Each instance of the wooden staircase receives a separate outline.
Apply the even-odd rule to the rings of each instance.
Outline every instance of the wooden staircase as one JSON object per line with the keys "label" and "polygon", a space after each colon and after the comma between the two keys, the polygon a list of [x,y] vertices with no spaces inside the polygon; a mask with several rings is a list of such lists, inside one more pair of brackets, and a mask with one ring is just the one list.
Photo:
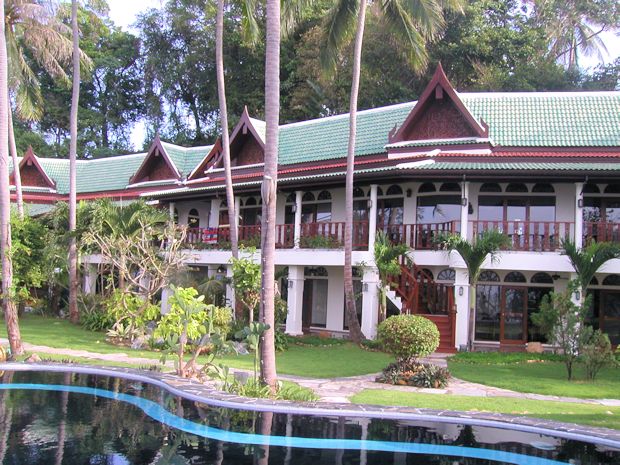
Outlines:
{"label": "wooden staircase", "polygon": [[415,264],[403,257],[401,261],[401,272],[399,276],[392,277],[391,281],[397,294],[402,300],[402,313],[420,315],[434,322],[437,326],[440,333],[440,344],[436,352],[447,353],[455,353],[455,339],[456,309],[454,297],[454,286],[435,282],[432,276]]}

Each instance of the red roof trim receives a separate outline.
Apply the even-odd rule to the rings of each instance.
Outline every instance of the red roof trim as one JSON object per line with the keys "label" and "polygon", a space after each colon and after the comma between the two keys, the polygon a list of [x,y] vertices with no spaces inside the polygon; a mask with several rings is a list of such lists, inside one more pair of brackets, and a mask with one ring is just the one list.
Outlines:
{"label": "red roof trim", "polygon": [[431,80],[428,84],[414,107],[405,120],[396,131],[389,134],[389,143],[392,143],[404,141],[404,134],[421,116],[425,109],[426,104],[436,91],[438,85],[442,89],[452,101],[477,135],[479,137],[484,138],[488,137],[488,127],[486,123],[477,121],[463,103],[452,86],[444,72],[441,63],[439,63]]}

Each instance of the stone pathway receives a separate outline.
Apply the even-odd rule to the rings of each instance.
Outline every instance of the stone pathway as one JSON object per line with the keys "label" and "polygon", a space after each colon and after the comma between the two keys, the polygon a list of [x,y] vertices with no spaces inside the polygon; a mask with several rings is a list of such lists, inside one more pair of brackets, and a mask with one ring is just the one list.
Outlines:
{"label": "stone pathway", "polygon": [[[365,389],[376,389],[442,395],[457,395],[477,397],[509,397],[536,400],[541,400],[602,405],[612,407],[620,407],[620,399],[587,399],[523,393],[474,383],[452,378],[447,388],[443,389],[417,388],[406,386],[398,386],[375,383],[374,380],[377,374],[365,375],[339,378],[321,379],[311,378],[289,375],[279,375],[280,379],[296,382],[302,386],[313,390],[319,396],[320,401],[334,403],[350,403],[350,397]],[[45,353],[87,358],[94,360],[101,360],[123,362],[147,366],[159,364],[158,360],[148,358],[132,357],[124,353],[103,354],[81,350],[62,349],[24,343],[25,351],[32,353]],[[443,367],[447,366],[446,355],[440,354],[436,354],[423,360]],[[248,370],[232,369],[232,373],[248,373]],[[0,338],[0,343],[7,344],[6,339]],[[168,362],[166,366],[172,368],[172,362]]]}

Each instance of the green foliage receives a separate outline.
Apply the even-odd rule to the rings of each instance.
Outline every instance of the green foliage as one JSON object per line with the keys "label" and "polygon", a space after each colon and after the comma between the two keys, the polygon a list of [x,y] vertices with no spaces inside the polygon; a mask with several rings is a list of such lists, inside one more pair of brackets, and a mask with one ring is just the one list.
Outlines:
{"label": "green foliage", "polygon": [[383,231],[377,231],[374,248],[374,261],[379,273],[379,278],[380,282],[379,289],[380,312],[381,320],[385,319],[387,312],[387,289],[389,285],[389,277],[396,276],[400,275],[401,271],[399,260],[400,257],[407,254],[409,247],[405,244],[394,244],[389,238],[387,234]]}
{"label": "green foliage", "polygon": [[288,349],[289,342],[289,338],[281,329],[277,328],[274,332],[274,342],[276,351],[280,352]]}
{"label": "green foliage", "polygon": [[400,363],[410,363],[421,357],[429,355],[435,351],[439,345],[440,335],[436,325],[428,319],[421,316],[413,315],[397,315],[388,318],[380,324],[377,329],[377,337],[386,352],[393,354]]}
{"label": "green foliage", "polygon": [[599,330],[592,332],[586,343],[581,346],[581,357],[585,367],[586,375],[589,380],[594,380],[601,369],[606,366],[615,366],[617,365],[608,336]]}
{"label": "green foliage", "polygon": [[335,238],[330,236],[316,235],[311,236],[304,236],[300,238],[300,247],[304,248],[319,249],[333,249],[343,247],[339,240]]}
{"label": "green foliage", "polygon": [[300,402],[311,402],[318,401],[319,397],[310,389],[300,386],[294,383],[283,383],[278,389],[276,396],[276,400],[286,400]]}
{"label": "green foliage", "polygon": [[450,376],[448,369],[431,364],[423,364],[415,362],[409,362],[401,363],[397,362],[389,364],[376,379],[376,382],[398,385],[405,385],[424,388],[443,388],[447,386]]}
{"label": "green foliage", "polygon": [[78,297],[78,305],[80,316],[80,325],[90,331],[105,331],[110,329],[114,326],[115,320],[114,316],[107,310],[105,299],[101,295],[93,294],[80,294]]}
{"label": "green foliage", "polygon": [[608,242],[594,242],[589,244],[581,249],[577,249],[575,243],[569,239],[564,239],[562,242],[563,253],[567,255],[578,276],[578,285],[585,291],[594,277],[595,273],[603,264],[612,259],[620,258],[620,244]]}
{"label": "green foliage", "polygon": [[[132,340],[137,336],[142,334],[148,322],[158,320],[160,312],[160,306],[151,303],[140,296],[116,288],[112,293],[104,302],[105,308],[108,315],[115,322],[112,326],[113,332],[109,332],[108,336],[121,342],[127,339]],[[121,325],[125,331],[119,332]],[[124,334],[123,338],[118,334]]]}
{"label": "green foliage", "polygon": [[289,339],[292,344],[304,346],[326,347],[335,346],[340,346],[345,344],[348,342],[344,339],[332,338],[318,335],[308,334],[309,335],[297,336],[290,336]]}
{"label": "green foliage", "polygon": [[490,351],[488,352],[460,352],[450,357],[450,363],[459,363],[475,365],[511,365],[523,363],[543,361],[561,361],[563,360],[561,355],[546,353],[538,353],[516,352],[505,353],[501,352]]}
{"label": "green foliage", "polygon": [[244,306],[248,313],[249,321],[254,320],[254,314],[257,309],[260,300],[261,280],[261,274],[260,263],[254,260],[255,253],[255,249],[247,249],[247,256],[243,256],[246,251],[242,249],[240,251],[242,256],[239,258],[231,258],[232,270],[232,285],[237,299]]}
{"label": "green foliage", "polygon": [[31,297],[31,289],[39,288],[44,284],[46,277],[53,273],[47,255],[46,245],[50,239],[48,230],[40,221],[27,215],[21,220],[16,212],[11,212],[11,235],[12,243],[11,256],[13,264],[13,284],[16,296],[22,302],[29,301]]}
{"label": "green foliage", "polygon": [[577,281],[570,281],[566,291],[561,293],[553,292],[549,295],[544,296],[538,312],[532,314],[532,322],[538,326],[549,342],[560,347],[567,371],[568,380],[572,380],[573,370],[573,365],[577,359],[582,346],[590,335],[591,331],[585,323],[585,319],[590,300],[588,296],[580,306],[572,301],[572,295],[578,288]]}
{"label": "green foliage", "polygon": [[255,384],[258,384],[258,376],[260,359],[259,346],[261,338],[265,331],[269,329],[269,325],[261,322],[256,322],[254,321],[237,333],[235,337],[242,340],[247,343],[249,349],[253,352],[254,358],[254,364],[253,368],[254,372],[254,380]]}

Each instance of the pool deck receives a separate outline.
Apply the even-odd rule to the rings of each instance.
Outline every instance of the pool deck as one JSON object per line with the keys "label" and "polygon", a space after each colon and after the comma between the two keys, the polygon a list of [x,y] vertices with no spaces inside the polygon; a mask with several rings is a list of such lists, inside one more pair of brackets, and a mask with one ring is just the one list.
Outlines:
{"label": "pool deck", "polygon": [[593,427],[535,418],[477,411],[467,412],[393,406],[378,406],[358,404],[329,402],[296,402],[242,397],[217,390],[213,386],[188,379],[181,378],[171,373],[151,372],[129,368],[117,367],[103,367],[94,365],[47,363],[21,363],[8,362],[0,364],[0,370],[74,372],[105,376],[115,376],[158,385],[174,395],[178,395],[193,401],[200,402],[213,406],[258,411],[271,411],[277,413],[356,418],[379,418],[423,422],[445,422],[502,428],[600,444],[620,450],[620,430]]}

